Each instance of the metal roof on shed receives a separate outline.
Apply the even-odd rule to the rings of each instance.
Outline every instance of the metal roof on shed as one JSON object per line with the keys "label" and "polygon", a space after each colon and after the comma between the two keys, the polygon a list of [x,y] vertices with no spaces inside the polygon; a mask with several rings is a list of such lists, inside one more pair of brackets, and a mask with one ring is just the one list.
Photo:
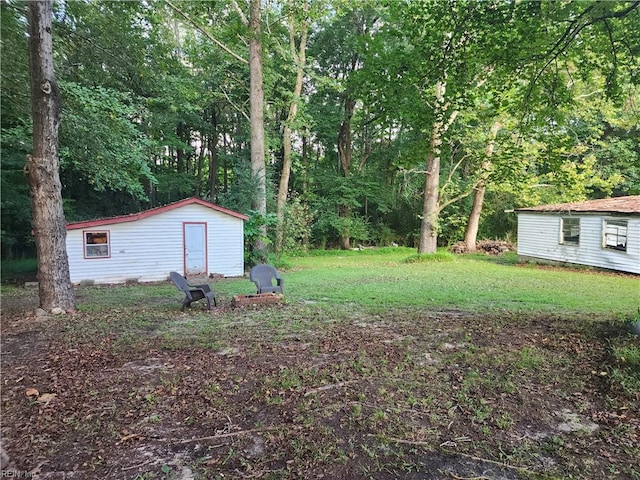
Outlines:
{"label": "metal roof on shed", "polygon": [[640,214],[640,195],[630,196],[575,202],[557,204],[543,205],[533,207],[517,208],[516,212],[564,213],[595,213],[630,214]]}
{"label": "metal roof on shed", "polygon": [[65,229],[70,230],[85,228],[89,228],[106,225],[135,221],[188,205],[197,204],[228,215],[239,218],[247,221],[249,217],[240,213],[224,208],[196,197],[191,197],[167,205],[154,208],[141,212],[133,214],[106,218],[83,221],[68,223]]}

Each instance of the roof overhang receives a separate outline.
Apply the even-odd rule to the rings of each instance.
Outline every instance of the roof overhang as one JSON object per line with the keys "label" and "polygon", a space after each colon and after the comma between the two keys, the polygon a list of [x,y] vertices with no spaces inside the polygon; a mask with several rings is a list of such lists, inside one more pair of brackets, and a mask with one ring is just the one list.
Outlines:
{"label": "roof overhang", "polygon": [[135,221],[186,206],[196,204],[240,219],[244,221],[249,219],[248,216],[195,197],[191,197],[167,205],[154,208],[134,214],[111,217],[77,222],[68,223],[65,229],[70,230],[98,227],[115,224]]}

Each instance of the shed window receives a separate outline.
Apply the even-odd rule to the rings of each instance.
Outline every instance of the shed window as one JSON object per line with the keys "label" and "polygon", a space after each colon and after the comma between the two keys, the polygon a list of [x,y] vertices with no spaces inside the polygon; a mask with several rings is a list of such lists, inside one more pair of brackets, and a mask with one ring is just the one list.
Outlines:
{"label": "shed window", "polygon": [[561,229],[562,227],[560,243],[568,245],[579,245],[580,231],[580,218],[562,218],[561,223]]}
{"label": "shed window", "polygon": [[102,258],[110,256],[110,250],[109,233],[105,231],[94,231],[90,232],[84,232],[84,240],[85,258]]}
{"label": "shed window", "polygon": [[604,248],[622,251],[627,251],[627,220],[604,220]]}

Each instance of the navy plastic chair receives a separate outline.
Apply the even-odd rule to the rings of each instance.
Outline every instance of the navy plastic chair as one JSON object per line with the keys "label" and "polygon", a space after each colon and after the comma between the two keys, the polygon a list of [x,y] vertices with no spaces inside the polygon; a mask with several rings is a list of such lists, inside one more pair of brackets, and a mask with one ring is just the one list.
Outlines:
{"label": "navy plastic chair", "polygon": [[211,303],[212,301],[215,307],[217,304],[214,293],[210,286],[208,284],[196,285],[189,285],[187,279],[177,272],[170,272],[170,278],[173,284],[185,294],[185,299],[183,300],[182,311],[191,306],[191,303],[202,299],[206,299],[208,310],[211,310]]}
{"label": "navy plastic chair", "polygon": [[250,280],[256,285],[258,294],[263,293],[279,293],[283,294],[283,287],[284,281],[275,267],[265,264],[259,264],[250,269]]}

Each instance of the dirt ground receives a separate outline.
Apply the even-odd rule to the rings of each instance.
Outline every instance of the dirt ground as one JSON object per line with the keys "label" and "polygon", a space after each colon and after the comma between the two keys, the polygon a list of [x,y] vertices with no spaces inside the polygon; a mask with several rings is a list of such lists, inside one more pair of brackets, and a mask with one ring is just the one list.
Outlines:
{"label": "dirt ground", "polygon": [[[473,315],[461,312],[390,311],[372,316],[353,313],[330,319],[320,309],[312,319],[307,306],[285,305],[235,312],[225,305],[209,313],[197,309],[183,314],[177,310],[149,316],[133,334],[95,312],[38,318],[19,297],[3,299],[1,367],[2,444],[11,459],[2,476],[44,479],[213,479],[246,478],[283,479],[522,479],[527,478],[640,479],[640,395],[617,383],[610,345],[627,334],[609,322],[535,315]],[[188,325],[203,318],[221,326],[197,337],[169,335],[174,325]],[[235,316],[236,326],[223,323]]]}

